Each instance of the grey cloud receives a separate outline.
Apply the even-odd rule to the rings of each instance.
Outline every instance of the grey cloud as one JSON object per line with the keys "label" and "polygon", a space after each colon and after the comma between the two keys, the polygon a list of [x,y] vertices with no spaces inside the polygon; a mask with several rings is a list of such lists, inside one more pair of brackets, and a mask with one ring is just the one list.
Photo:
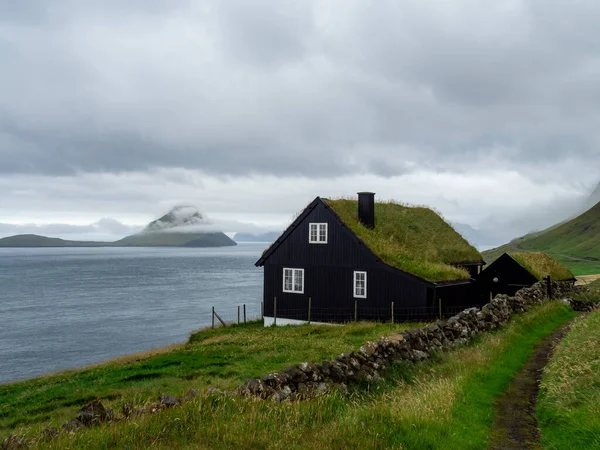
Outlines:
{"label": "grey cloud", "polygon": [[438,171],[477,171],[491,167],[520,170],[535,176],[554,176],[566,184],[581,176],[589,177],[600,161],[600,136],[596,134],[600,43],[597,27],[600,9],[596,2],[550,2],[538,0],[499,2],[457,0],[432,7],[425,4],[383,0],[374,4],[350,0],[326,2],[246,1],[173,2],[169,1],[95,2],[67,0],[59,2],[0,2],[0,60],[4,69],[0,74],[0,173],[64,175],[85,172],[145,171],[162,167],[197,169],[216,175],[276,174],[321,177],[370,172],[387,177],[425,168]]}

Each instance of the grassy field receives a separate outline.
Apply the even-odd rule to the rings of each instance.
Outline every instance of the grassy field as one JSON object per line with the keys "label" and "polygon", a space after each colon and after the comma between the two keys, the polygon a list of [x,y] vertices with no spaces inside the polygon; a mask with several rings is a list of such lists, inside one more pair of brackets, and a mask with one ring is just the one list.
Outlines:
{"label": "grassy field", "polygon": [[279,404],[213,395],[203,395],[180,407],[132,421],[116,423],[38,443],[40,448],[126,448],[131,449],[162,448],[166,449],[205,448],[225,449],[294,448],[328,449],[333,448],[482,449],[488,441],[493,418],[493,405],[497,396],[503,392],[516,372],[530,356],[536,343],[575,314],[562,303],[550,303],[515,318],[504,329],[478,338],[474,343],[451,352],[437,355],[429,362],[420,364],[404,363],[392,366],[385,374],[385,381],[371,386],[358,386],[347,395],[337,392],[310,401]]}
{"label": "grassy field", "polygon": [[555,256],[556,259],[562,262],[570,268],[576,276],[585,275],[600,274],[600,262],[596,261],[576,260],[559,256]]}
{"label": "grassy field", "polygon": [[542,434],[542,442],[545,449],[584,449],[600,448],[600,311],[581,318],[574,324],[566,338],[560,343],[544,373],[538,408],[538,413]]}
{"label": "grassy field", "polygon": [[188,344],[120,359],[96,367],[66,372],[11,384],[0,385],[0,436],[8,434],[13,429],[25,426],[51,425],[60,426],[74,416],[79,408],[93,399],[99,399],[115,408],[120,408],[123,403],[143,404],[155,400],[162,394],[183,396],[191,387],[201,391],[209,386],[232,388],[244,382],[248,378],[283,369],[289,365],[307,361],[318,361],[331,358],[350,349],[356,349],[366,341],[418,326],[414,324],[393,325],[389,324],[360,323],[337,327],[315,326],[264,328],[261,323],[255,322],[251,324],[205,330],[192,335]]}

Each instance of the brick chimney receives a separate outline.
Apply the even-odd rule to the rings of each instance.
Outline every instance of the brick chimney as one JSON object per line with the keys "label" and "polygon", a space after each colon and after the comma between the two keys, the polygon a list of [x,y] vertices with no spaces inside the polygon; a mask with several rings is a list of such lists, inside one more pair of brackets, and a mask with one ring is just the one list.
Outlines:
{"label": "brick chimney", "polygon": [[375,227],[374,206],[374,199],[375,193],[369,192],[358,192],[358,218],[361,223],[366,227],[372,229]]}

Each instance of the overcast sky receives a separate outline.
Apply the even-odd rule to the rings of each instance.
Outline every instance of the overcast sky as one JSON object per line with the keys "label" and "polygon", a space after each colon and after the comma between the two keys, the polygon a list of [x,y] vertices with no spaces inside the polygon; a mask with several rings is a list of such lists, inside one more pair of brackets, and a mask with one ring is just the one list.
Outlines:
{"label": "overcast sky", "polygon": [[127,0],[0,0],[0,236],[23,230],[25,224],[68,224],[81,232],[104,217],[119,220],[96,223],[105,233],[125,234],[181,203],[191,203],[223,227],[280,229],[315,196],[350,196],[361,190],[375,191],[379,198],[433,206],[449,220],[519,234],[550,224],[582,202],[600,179],[600,3],[595,0],[445,0],[360,0]]}

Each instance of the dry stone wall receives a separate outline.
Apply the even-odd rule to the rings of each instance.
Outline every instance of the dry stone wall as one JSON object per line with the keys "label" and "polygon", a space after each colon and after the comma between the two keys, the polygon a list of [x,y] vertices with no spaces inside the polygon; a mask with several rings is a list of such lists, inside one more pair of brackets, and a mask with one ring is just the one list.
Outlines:
{"label": "dry stone wall", "polygon": [[[320,363],[303,363],[279,372],[248,380],[245,384],[237,388],[236,393],[250,397],[277,401],[306,399],[325,393],[336,385],[345,388],[352,383],[376,381],[381,377],[380,373],[391,363],[402,360],[416,362],[428,359],[432,353],[451,349],[468,342],[482,333],[496,329],[506,324],[513,314],[525,312],[534,306],[549,300],[547,283],[545,281],[519,291],[514,297],[499,295],[489,303],[480,308],[469,308],[444,321],[439,321],[428,326],[381,338],[375,342],[367,342],[357,351],[352,351],[339,355],[333,360]],[[555,299],[567,299],[580,289],[571,284],[552,282],[551,291]]]}

